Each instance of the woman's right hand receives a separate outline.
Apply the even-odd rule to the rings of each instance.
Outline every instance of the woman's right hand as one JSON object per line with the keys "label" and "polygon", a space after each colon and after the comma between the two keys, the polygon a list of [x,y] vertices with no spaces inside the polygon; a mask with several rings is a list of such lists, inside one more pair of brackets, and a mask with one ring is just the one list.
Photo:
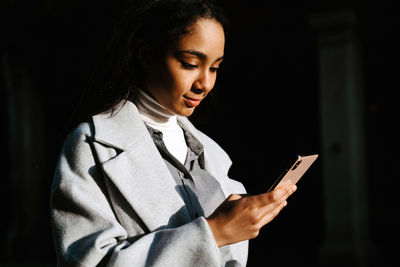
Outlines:
{"label": "woman's right hand", "polygon": [[289,185],[280,187],[270,192],[252,196],[243,196],[236,194],[230,195],[207,219],[216,241],[219,247],[250,239],[257,237],[261,228],[274,219],[287,203],[286,200],[296,189],[296,185]]}

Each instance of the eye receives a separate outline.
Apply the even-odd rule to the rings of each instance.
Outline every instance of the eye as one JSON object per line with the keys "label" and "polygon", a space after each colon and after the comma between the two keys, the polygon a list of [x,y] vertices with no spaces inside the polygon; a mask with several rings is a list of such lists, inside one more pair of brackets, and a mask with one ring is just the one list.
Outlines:
{"label": "eye", "polygon": [[182,61],[180,62],[182,67],[185,69],[190,70],[194,69],[198,67],[197,65],[190,64],[184,61]]}
{"label": "eye", "polygon": [[219,67],[210,67],[210,72],[217,72],[218,68]]}

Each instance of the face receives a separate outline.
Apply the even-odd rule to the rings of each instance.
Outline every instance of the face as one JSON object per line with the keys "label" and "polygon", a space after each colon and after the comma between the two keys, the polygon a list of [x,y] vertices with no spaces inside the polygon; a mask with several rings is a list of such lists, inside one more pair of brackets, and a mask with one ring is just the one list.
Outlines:
{"label": "face", "polygon": [[225,38],[224,31],[221,25],[217,21],[206,19],[199,19],[192,27],[190,33],[184,35],[176,42],[172,44],[161,58],[150,57],[149,63],[146,69],[145,87],[162,106],[172,113],[183,116],[190,116],[194,110],[213,88],[217,77],[217,70],[223,59],[224,52]]}

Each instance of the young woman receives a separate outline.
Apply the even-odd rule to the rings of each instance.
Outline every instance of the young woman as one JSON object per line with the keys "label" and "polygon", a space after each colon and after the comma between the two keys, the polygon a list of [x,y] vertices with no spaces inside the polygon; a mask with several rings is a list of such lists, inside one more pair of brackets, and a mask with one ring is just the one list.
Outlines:
{"label": "young woman", "polygon": [[243,185],[227,176],[231,162],[227,154],[212,140],[194,127],[187,118],[214,87],[218,69],[224,57],[225,33],[225,21],[219,10],[208,0],[157,0],[145,2],[129,10],[118,28],[121,32],[113,39],[108,67],[99,72],[85,101],[81,104],[83,115],[88,116],[68,135],[60,155],[51,192],[51,216],[58,262],[59,266],[94,266],[101,265],[124,266],[246,266],[248,240],[257,236],[260,228],[272,220],[286,204],[286,199],[295,191],[295,186],[289,185],[261,195],[247,196]]}

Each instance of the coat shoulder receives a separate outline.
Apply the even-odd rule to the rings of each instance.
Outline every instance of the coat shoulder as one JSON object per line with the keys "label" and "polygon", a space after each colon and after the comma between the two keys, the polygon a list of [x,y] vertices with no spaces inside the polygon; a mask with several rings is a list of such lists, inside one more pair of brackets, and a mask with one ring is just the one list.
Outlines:
{"label": "coat shoulder", "polygon": [[203,144],[204,150],[205,168],[215,177],[221,182],[226,178],[228,178],[228,173],[231,166],[232,162],[229,156],[221,146],[209,136],[198,129],[190,122],[188,118],[179,118],[179,121],[184,130],[188,130]]}
{"label": "coat shoulder", "polygon": [[83,153],[85,154],[91,150],[88,143],[88,139],[94,137],[94,130],[92,122],[85,122],[80,124],[66,137],[62,150],[62,154],[69,158],[74,158],[78,161],[81,161],[83,156],[84,157],[86,156],[81,154]]}
{"label": "coat shoulder", "polygon": [[202,144],[204,148],[204,152],[206,157],[211,159],[214,161],[218,161],[221,166],[228,168],[231,166],[232,162],[229,156],[225,151],[219,144],[206,134],[197,128],[192,124],[188,118],[184,117],[180,117],[179,120],[180,124],[187,130],[188,130],[196,136]]}
{"label": "coat shoulder", "polygon": [[88,142],[88,138],[93,136],[93,124],[89,122],[85,122],[80,124],[75,128],[67,135],[65,139],[59,155],[54,178],[53,183],[53,187],[61,183],[65,178],[70,176],[64,174],[71,172],[77,174],[83,174],[87,172],[89,168],[94,166],[94,162],[90,146]]}
{"label": "coat shoulder", "polygon": [[223,191],[228,195],[234,193],[241,194],[245,194],[246,190],[244,186],[240,181],[229,178],[229,170],[232,165],[232,161],[230,157],[226,152],[219,144],[206,134],[199,130],[186,118],[180,118],[181,122],[194,133],[199,140],[203,145],[204,149],[206,169],[220,181]]}
{"label": "coat shoulder", "polygon": [[227,165],[231,165],[232,163],[231,159],[224,149],[215,141],[210,137],[206,134],[199,130],[197,130],[198,136],[199,136],[201,140],[200,140],[203,144],[205,148],[205,152],[208,156],[217,157],[224,161]]}

